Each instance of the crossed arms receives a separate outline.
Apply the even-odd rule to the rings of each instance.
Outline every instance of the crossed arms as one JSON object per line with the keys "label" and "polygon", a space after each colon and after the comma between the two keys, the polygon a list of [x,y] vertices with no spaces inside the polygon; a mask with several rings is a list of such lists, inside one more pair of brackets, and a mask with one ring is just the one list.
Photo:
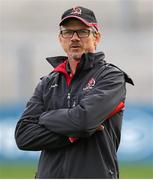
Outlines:
{"label": "crossed arms", "polygon": [[15,132],[15,136],[16,142],[19,148],[25,150],[36,150],[51,149],[60,148],[71,144],[68,137],[74,137],[79,138],[84,137],[88,137],[95,133],[101,125],[116,108],[120,103],[124,101],[126,92],[125,87],[125,82],[124,78],[123,73],[115,69],[114,71],[110,73],[108,72],[101,80],[100,77],[95,86],[86,96],[82,98],[79,104],[73,108],[69,109],[67,108],[52,110],[46,112],[44,108],[43,99],[43,91],[45,78],[38,84],[32,97],[28,103],[26,108],[22,116],[17,124]]}

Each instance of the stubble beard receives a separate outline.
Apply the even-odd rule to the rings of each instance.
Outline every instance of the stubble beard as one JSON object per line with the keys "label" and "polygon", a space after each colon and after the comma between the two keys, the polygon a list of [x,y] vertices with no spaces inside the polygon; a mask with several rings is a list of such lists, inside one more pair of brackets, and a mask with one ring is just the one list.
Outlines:
{"label": "stubble beard", "polygon": [[69,55],[69,60],[74,61],[80,61],[81,58],[83,53],[72,53],[70,54]]}

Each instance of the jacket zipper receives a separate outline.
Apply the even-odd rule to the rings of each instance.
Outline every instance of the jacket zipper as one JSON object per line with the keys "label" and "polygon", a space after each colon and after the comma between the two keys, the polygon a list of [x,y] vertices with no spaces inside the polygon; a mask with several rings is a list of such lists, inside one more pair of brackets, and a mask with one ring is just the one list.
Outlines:
{"label": "jacket zipper", "polygon": [[[71,93],[70,93],[72,89],[72,85],[74,80],[75,75],[74,75],[70,85],[69,85],[68,89],[67,98],[67,102],[68,108],[71,108]],[[75,105],[75,103],[73,103],[73,108]]]}
{"label": "jacket zipper", "polygon": [[[74,80],[74,78],[76,74],[73,76],[73,80],[72,78],[70,85],[68,87],[67,100],[68,109],[69,108],[71,108],[71,92],[70,94],[72,87],[72,83]],[[65,149],[65,158],[63,166],[63,171],[64,169],[63,173],[64,171],[64,176],[66,179],[67,173],[67,153]]]}
{"label": "jacket zipper", "polygon": [[71,108],[71,92],[70,94],[71,91],[72,83],[74,80],[75,75],[76,77],[76,73],[71,77],[71,79],[72,77],[71,82],[68,87],[67,101],[68,107],[69,108]]}
{"label": "jacket zipper", "polygon": [[68,108],[72,107],[71,106],[70,99],[71,101],[71,96],[70,91],[67,96],[67,98]]}

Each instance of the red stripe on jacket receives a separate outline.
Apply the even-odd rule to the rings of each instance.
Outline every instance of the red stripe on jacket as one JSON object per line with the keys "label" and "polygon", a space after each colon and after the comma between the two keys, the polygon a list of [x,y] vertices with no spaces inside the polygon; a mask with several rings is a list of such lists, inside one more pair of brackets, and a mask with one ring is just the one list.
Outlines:
{"label": "red stripe on jacket", "polygon": [[[56,67],[53,71],[54,72],[60,72],[64,74],[66,79],[67,85],[69,86],[73,77],[74,76],[70,76],[67,71],[66,68],[67,60],[65,60],[65,61]],[[106,119],[110,119],[112,117],[124,108],[125,106],[124,102],[120,102],[116,107],[108,116]],[[78,138],[74,137],[69,137],[69,141],[72,143],[76,141],[77,141]]]}
{"label": "red stripe on jacket", "polygon": [[[116,108],[110,113],[106,119],[110,119],[112,117],[120,111],[125,107],[125,104],[122,102],[120,102]],[[76,141],[77,141],[78,138],[74,137],[69,137],[69,141],[72,143]]]}

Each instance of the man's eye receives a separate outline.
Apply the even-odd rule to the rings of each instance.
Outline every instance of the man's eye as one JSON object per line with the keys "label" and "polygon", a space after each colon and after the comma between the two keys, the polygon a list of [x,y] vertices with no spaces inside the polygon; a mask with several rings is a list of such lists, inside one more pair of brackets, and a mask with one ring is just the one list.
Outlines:
{"label": "man's eye", "polygon": [[88,33],[88,30],[80,30],[80,32],[84,33]]}
{"label": "man's eye", "polygon": [[73,32],[71,31],[66,30],[62,32],[64,33],[62,34],[71,34]]}
{"label": "man's eye", "polygon": [[82,34],[88,34],[88,30],[81,30],[77,33]]}

